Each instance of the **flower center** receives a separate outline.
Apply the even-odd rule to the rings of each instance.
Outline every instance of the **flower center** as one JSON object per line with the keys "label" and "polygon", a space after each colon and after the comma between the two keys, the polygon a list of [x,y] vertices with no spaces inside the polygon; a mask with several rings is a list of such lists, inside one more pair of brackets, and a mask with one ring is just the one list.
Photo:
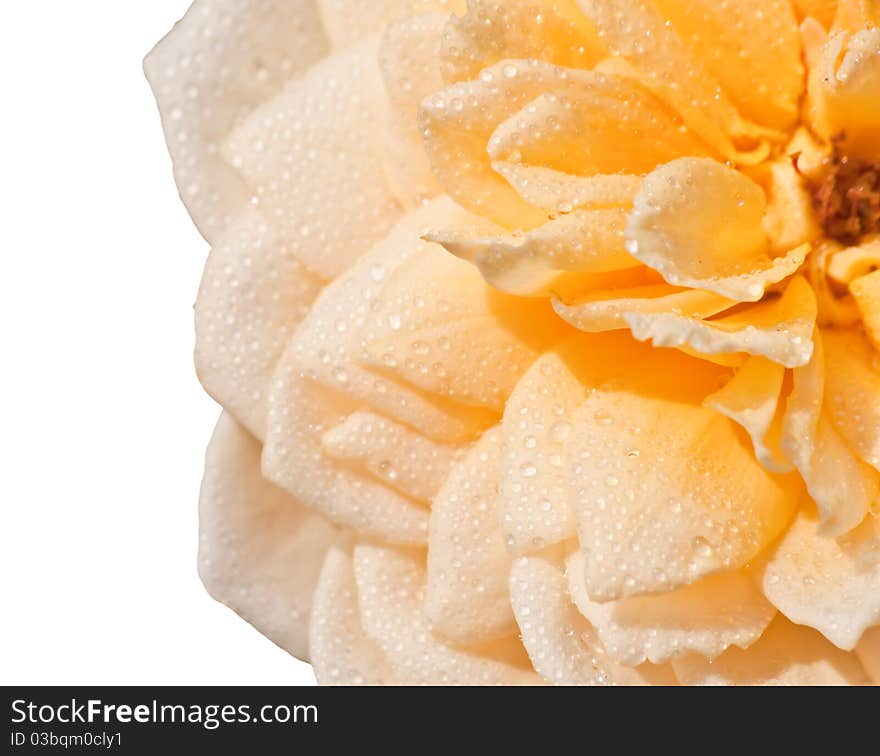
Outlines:
{"label": "flower center", "polygon": [[834,149],[829,160],[829,170],[819,182],[810,182],[813,204],[817,217],[827,237],[849,244],[855,244],[864,236],[880,230],[880,161],[872,163],[855,160],[840,154],[838,147],[840,141],[836,139]]}

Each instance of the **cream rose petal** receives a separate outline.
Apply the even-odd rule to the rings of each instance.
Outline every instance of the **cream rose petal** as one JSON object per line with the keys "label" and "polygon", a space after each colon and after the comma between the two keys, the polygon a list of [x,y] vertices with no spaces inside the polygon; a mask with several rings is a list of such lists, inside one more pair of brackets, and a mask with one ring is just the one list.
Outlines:
{"label": "cream rose petal", "polygon": [[379,47],[379,61],[389,102],[387,127],[384,144],[385,166],[390,185],[395,195],[405,208],[414,209],[423,201],[442,192],[424,149],[423,135],[418,124],[419,107],[425,97],[443,88],[439,57],[442,32],[449,20],[446,14],[431,14],[410,18],[393,24],[386,29]]}
{"label": "cream rose petal", "polygon": [[[804,244],[813,242],[821,237],[823,231],[816,219],[810,191],[804,179],[795,168],[791,155],[799,151],[791,144],[783,158],[772,163],[769,167],[767,206],[763,221],[763,225],[773,248],[780,250],[792,250]],[[802,161],[798,157],[798,170]]]}
{"label": "cream rose petal", "polygon": [[[545,91],[552,91],[561,81],[565,70],[535,61],[529,62],[519,61],[519,66],[514,63],[498,63],[484,70],[477,79],[452,85],[426,98],[422,103],[419,122],[424,136],[425,149],[437,178],[453,199],[472,212],[511,228],[527,228],[536,226],[546,221],[546,213],[525,202],[492,167],[486,150],[489,139],[495,128],[513,112]],[[516,76],[507,76],[504,71],[516,70]]]}
{"label": "cream rose petal", "polygon": [[767,562],[763,575],[763,591],[772,603],[792,621],[815,628],[837,646],[845,650],[853,650],[866,629],[880,623],[880,527],[870,518],[846,538],[836,539],[821,536],[819,522],[815,517],[802,512],[784,535]]}
{"label": "cream rose petal", "polygon": [[705,400],[704,405],[719,412],[738,423],[749,433],[757,458],[767,470],[779,473],[788,472],[793,468],[781,449],[782,433],[782,416],[779,410],[785,372],[784,367],[763,357],[750,357],[739,369],[729,383]]}
{"label": "cream rose petal", "polygon": [[325,685],[388,685],[396,683],[387,661],[379,648],[365,633],[362,626],[353,565],[351,537],[344,537],[329,549],[315,591],[309,637],[312,663],[318,683]]}
{"label": "cream rose petal", "polygon": [[315,273],[327,279],[335,278],[375,243],[381,240],[401,217],[401,209],[385,178],[381,126],[386,118],[386,97],[378,65],[378,40],[373,38],[315,65],[302,78],[290,83],[277,97],[251,114],[226,141],[223,154],[241,173],[263,213],[292,254]]}
{"label": "cream rose petal", "polygon": [[504,439],[500,499],[502,529],[508,550],[516,555],[537,551],[575,536],[574,524],[569,505],[564,463],[567,443],[572,431],[571,417],[586,397],[588,390],[624,371],[626,364],[646,349],[621,333],[597,336],[577,336],[542,354],[522,377],[507,400],[502,425]]}
{"label": "cream rose petal", "polygon": [[805,269],[816,296],[818,308],[818,324],[824,328],[846,328],[858,326],[860,314],[853,296],[846,296],[842,286],[830,274],[832,263],[846,250],[841,244],[833,240],[824,239],[817,243],[812,254],[808,258]]}
{"label": "cream rose petal", "polygon": [[628,367],[627,373],[607,387],[593,391],[572,418],[573,430],[566,449],[569,496],[586,562],[585,587],[592,601],[606,601],[648,593],[664,592],[690,584],[707,575],[739,568],[751,560],[782,531],[792,516],[797,499],[795,480],[769,474],[754,458],[753,452],[729,419],[698,404],[725,378],[720,368],[669,352],[658,352]]}
{"label": "cream rose petal", "polygon": [[788,368],[801,366],[809,362],[813,349],[812,333],[815,327],[817,307],[813,290],[803,278],[799,276],[792,280],[780,298],[768,300],[711,320],[702,320],[698,318],[666,312],[657,313],[633,311],[622,316],[636,338],[641,341],[651,341],[655,346],[670,347],[688,347],[694,352],[707,355],[720,355],[742,353],[763,357]]}
{"label": "cream rose petal", "polygon": [[812,629],[792,624],[778,615],[759,640],[746,650],[732,648],[713,661],[695,654],[673,662],[675,672],[682,684],[721,686],[729,685],[814,686],[860,685],[866,682],[865,672],[855,655],[839,650]]}
{"label": "cream rose petal", "polygon": [[874,161],[880,158],[878,143],[880,136],[880,28],[861,28],[853,33],[842,31],[832,34],[823,49],[820,59],[811,73],[808,93],[809,117],[816,132],[826,139],[842,133],[844,137],[841,147],[848,157]]}
{"label": "cream rose petal", "polygon": [[[552,120],[535,133],[519,133],[515,114],[531,119],[529,104],[545,95],[540,101],[556,111],[569,100],[593,126],[586,131],[570,121],[559,120],[560,129],[566,124],[568,137],[580,139],[578,151],[564,153],[570,159],[583,152],[578,164],[585,170],[591,165],[593,172],[632,172],[634,164],[654,167],[656,161],[694,152],[704,153],[696,139],[681,133],[676,115],[633,81],[589,71],[562,68],[535,60],[504,60],[484,70],[476,80],[453,85],[425,99],[419,120],[425,135],[425,146],[436,175],[452,197],[466,208],[510,228],[531,228],[547,221],[546,213],[524,201],[492,167],[492,162],[519,159],[516,144],[520,137],[529,140],[536,158],[548,150],[562,160],[562,134],[555,138]],[[634,134],[639,137],[637,149],[622,149],[621,136]]]}
{"label": "cream rose petal", "polygon": [[[845,155],[870,161],[880,157],[880,4],[875,0],[744,0],[552,0],[256,0],[244,10],[230,0],[198,1],[147,60],[182,197],[212,248],[196,307],[198,375],[225,409],[209,448],[201,499],[200,573],[209,591],[294,655],[311,657],[322,684],[435,684],[841,684],[880,680],[880,529],[880,446],[873,345],[880,293],[873,237],[857,248],[822,242],[810,193],[820,175],[815,150],[794,166],[781,149],[798,116],[804,58],[811,70],[804,110],[814,132],[827,139],[846,126]],[[819,513],[795,512],[804,499],[804,481]]]}
{"label": "cream rose petal", "polygon": [[819,420],[812,459],[804,478],[821,516],[823,536],[835,537],[846,533],[857,526],[876,503],[880,492],[880,477],[877,472],[855,456],[850,447],[835,429],[825,410]]}
{"label": "cream rose petal", "polygon": [[224,413],[218,424],[208,450],[199,506],[200,526],[199,573],[209,593],[253,624],[265,635],[294,656],[305,659],[309,656],[308,633],[313,594],[326,551],[338,535],[333,526],[263,478],[260,471],[260,444],[228,415]]}
{"label": "cream rose petal", "polygon": [[574,302],[567,303],[557,298],[553,300],[554,309],[560,317],[577,329],[587,332],[596,332],[629,328],[628,316],[649,315],[661,316],[673,313],[675,317],[698,320],[712,316],[736,305],[733,301],[711,292],[694,289],[683,289],[652,281],[653,270],[644,269],[635,272],[632,280],[623,282],[619,288],[608,289],[600,288],[578,297]]}
{"label": "cream rose petal", "polygon": [[857,305],[866,334],[875,350],[880,350],[880,269],[854,279],[849,285],[849,289]]}
{"label": "cream rose petal", "polygon": [[514,562],[510,577],[511,600],[524,643],[535,668],[542,677],[550,682],[562,685],[676,685],[676,680],[668,666],[656,666],[648,664],[633,668],[618,665],[605,653],[595,631],[586,619],[580,615],[568,595],[565,578],[561,570],[545,559],[538,557],[521,557]]}
{"label": "cream rose petal", "polygon": [[536,0],[469,0],[467,14],[450,18],[443,37],[442,59],[444,78],[450,83],[476,79],[481,70],[504,59],[525,59],[536,58],[565,67],[590,69],[606,53],[605,48],[594,29],[573,0],[556,0],[551,4]]}
{"label": "cream rose petal", "polygon": [[321,439],[323,449],[332,458],[362,467],[391,487],[413,498],[427,502],[431,501],[445,481],[462,450],[460,446],[440,443],[380,415],[366,411],[357,411],[347,417],[338,425],[325,432]]}
{"label": "cream rose petal", "polygon": [[219,238],[208,259],[195,308],[196,343],[195,359],[198,375],[206,390],[258,438],[264,438],[270,378],[296,326],[304,317],[323,286],[323,282],[304,268],[275,237],[272,231],[258,211],[249,209],[236,219]]}
{"label": "cream rose petal", "polygon": [[866,631],[856,648],[856,654],[870,677],[874,684],[880,685],[880,627],[876,627]]}
{"label": "cream rose petal", "polygon": [[760,186],[742,174],[713,160],[700,158],[680,158],[658,168],[645,179],[635,199],[634,208],[626,234],[628,249],[633,256],[662,274],[670,284],[705,289],[737,301],[759,301],[768,287],[795,273],[805,260],[810,247],[803,245],[779,257],[771,258],[768,238],[762,225],[767,200]]}
{"label": "cream rose petal", "polygon": [[345,48],[356,44],[389,24],[417,15],[438,12],[447,13],[463,13],[466,6],[466,0],[316,0],[329,37],[335,48]]}
{"label": "cream rose petal", "polygon": [[502,438],[501,428],[488,430],[452,471],[433,503],[430,521],[425,612],[431,628],[454,642],[471,644],[511,635],[516,628],[510,605],[508,586],[511,557],[505,548],[498,508],[498,489],[501,466]]}
{"label": "cream rose petal", "polygon": [[484,279],[494,287],[506,292],[523,296],[547,296],[559,278],[574,272],[605,272],[641,266],[625,249],[623,233],[629,213],[623,208],[602,209],[578,210],[555,219],[524,234],[489,237],[472,237],[441,231],[429,237],[457,256],[475,263]]}
{"label": "cream rose petal", "polygon": [[783,422],[782,446],[789,458],[799,470],[818,509],[823,523],[823,535],[831,537],[843,534],[860,523],[880,493],[880,479],[877,472],[856,457],[835,429],[825,405],[825,382],[827,374],[824,357],[823,340],[817,332],[814,341],[816,346],[813,357],[808,364],[793,371],[793,389],[787,400]]}
{"label": "cream rose petal", "polygon": [[428,512],[425,506],[394,490],[369,473],[327,455],[322,445],[323,433],[341,424],[358,406],[338,393],[302,376],[293,355],[288,350],[276,371],[269,399],[270,408],[266,442],[263,455],[263,470],[267,477],[336,524],[393,543],[421,545],[427,542]]}
{"label": "cream rose petal", "polygon": [[296,77],[328,52],[329,47],[314,0],[255,0],[246,4],[232,0],[197,0],[176,27],[158,44],[145,61],[145,70],[157,99],[180,193],[199,231],[213,244],[246,206],[252,194],[235,170],[221,159],[220,148],[226,137],[254,108],[273,97],[289,79]]}
{"label": "cream rose petal", "polygon": [[880,238],[874,237],[863,241],[860,245],[837,250],[828,256],[825,266],[825,271],[830,279],[842,286],[849,285],[858,279],[877,271],[880,266]]}
{"label": "cream rose petal", "polygon": [[567,502],[563,462],[565,444],[571,429],[569,417],[583,400],[585,389],[566,363],[564,356],[553,351],[540,356],[520,380],[507,401],[502,426],[504,438],[500,495],[501,524],[506,545],[513,554],[520,554],[557,543],[575,535],[574,526]]}
{"label": "cream rose petal", "polygon": [[619,663],[632,667],[648,661],[659,665],[692,652],[714,659],[732,645],[746,648],[759,638],[776,613],[776,609],[763,596],[747,572],[739,571],[709,576],[693,584],[665,594],[633,598],[599,604],[590,600],[584,588],[584,557],[577,551],[567,559],[566,571],[570,593],[579,610],[597,630],[603,645],[609,655]]}
{"label": "cream rose petal", "polygon": [[642,176],[613,174],[605,175],[580,176],[544,167],[496,160],[491,164],[495,171],[504,177],[525,201],[550,213],[566,213],[582,207],[596,208],[611,207],[631,207],[642,180]]}
{"label": "cream rose petal", "polygon": [[506,398],[520,376],[539,354],[562,337],[566,330],[547,300],[526,300],[503,293],[489,287],[475,267],[451,255],[438,245],[424,244],[419,253],[390,274],[380,300],[376,301],[360,336],[363,344],[361,362],[439,396],[501,412]]}
{"label": "cream rose petal", "polygon": [[[380,361],[381,372],[367,368],[364,351],[365,342],[376,340],[377,310],[385,300],[385,292],[395,271],[409,260],[425,260],[425,266],[409,269],[418,277],[430,279],[432,272],[426,267],[428,260],[438,260],[444,253],[438,247],[432,255],[430,245],[420,239],[427,230],[440,223],[452,223],[462,211],[446,198],[439,198],[407,216],[388,237],[324,290],[301,325],[288,349],[289,369],[297,369],[317,381],[402,423],[421,430],[427,436],[447,442],[469,441],[477,433],[493,424],[496,415],[488,410],[464,405],[438,395],[428,395],[385,371],[385,363]],[[422,301],[431,305],[431,312],[445,319],[444,306],[456,301],[463,307],[479,307],[479,303],[468,299],[474,288],[485,290],[477,272],[471,271],[460,279],[472,282],[472,289],[466,292],[447,291],[442,297]],[[409,311],[388,312],[387,329],[416,327],[406,321]]]}
{"label": "cream rose petal", "polygon": [[808,473],[815,446],[815,440],[823,405],[825,378],[825,367],[823,343],[821,332],[817,328],[813,334],[814,349],[810,361],[792,370],[792,390],[786,400],[783,427],[782,447],[788,457],[809,483]]}
{"label": "cream rose petal", "polygon": [[863,334],[856,330],[838,330],[828,329],[823,332],[826,368],[825,385],[825,398],[830,418],[835,428],[863,461],[880,471],[880,366],[877,354]]}
{"label": "cream rose petal", "polygon": [[528,667],[526,658],[518,665],[492,657],[493,653],[502,658],[508,654],[510,645],[500,641],[476,650],[459,649],[447,645],[431,633],[426,623],[423,604],[426,584],[425,572],[416,555],[380,546],[362,544],[354,548],[354,568],[363,625],[367,633],[383,651],[391,666],[395,678],[402,684],[453,684],[476,685],[505,684],[536,684],[541,681]]}

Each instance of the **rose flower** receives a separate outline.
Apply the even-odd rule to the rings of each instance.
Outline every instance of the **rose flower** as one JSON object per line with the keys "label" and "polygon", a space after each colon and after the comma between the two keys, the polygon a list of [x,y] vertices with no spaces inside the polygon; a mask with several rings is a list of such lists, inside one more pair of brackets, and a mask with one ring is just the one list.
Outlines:
{"label": "rose flower", "polygon": [[208,590],[292,654],[312,662],[319,682],[333,684],[860,684],[880,681],[880,4],[874,0],[256,0],[199,0],[147,60],[182,198],[212,248],[196,306],[196,363],[204,387],[225,409],[208,451],[201,503],[200,571]]}

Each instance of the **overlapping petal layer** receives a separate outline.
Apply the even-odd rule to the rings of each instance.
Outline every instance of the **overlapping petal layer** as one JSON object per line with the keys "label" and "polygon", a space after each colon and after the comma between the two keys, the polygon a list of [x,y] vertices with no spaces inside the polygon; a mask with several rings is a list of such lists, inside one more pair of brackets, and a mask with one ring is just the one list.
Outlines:
{"label": "overlapping petal layer", "polygon": [[880,264],[875,217],[880,220],[878,6],[874,0],[783,0],[719,3],[708,0],[259,0],[253,3],[199,1],[145,64],[158,98],[181,195],[212,248],[196,306],[196,363],[201,381],[226,410],[209,449],[201,507],[200,572],[210,591],[294,655],[311,658],[319,682],[331,684],[857,684],[880,681],[878,575]]}

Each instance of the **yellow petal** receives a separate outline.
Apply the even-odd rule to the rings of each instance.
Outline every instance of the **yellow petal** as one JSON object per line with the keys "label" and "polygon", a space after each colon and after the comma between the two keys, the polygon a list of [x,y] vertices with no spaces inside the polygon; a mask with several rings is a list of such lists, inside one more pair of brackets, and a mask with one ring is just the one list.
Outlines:
{"label": "yellow petal", "polygon": [[721,389],[707,398],[704,405],[725,415],[741,425],[749,434],[758,460],[770,471],[779,473],[791,471],[792,467],[781,448],[782,416],[778,411],[785,373],[785,369],[780,365],[762,357],[750,357],[735,374],[732,380]]}
{"label": "yellow petal", "polygon": [[[808,72],[812,72],[821,59],[823,48],[828,40],[828,24],[824,25],[814,17],[805,17],[801,23],[800,28],[804,60]],[[807,79],[809,83],[809,73]]]}
{"label": "yellow petal", "polygon": [[836,429],[863,460],[876,469],[880,470],[880,366],[877,354],[863,334],[857,330],[828,330],[823,332],[826,366],[825,398],[830,417]]}
{"label": "yellow petal", "polygon": [[821,334],[818,329],[813,334],[814,351],[809,363],[794,369],[792,373],[792,390],[786,401],[783,429],[782,447],[788,457],[806,479],[815,446],[815,439],[822,411],[824,394],[825,366],[823,344]]}
{"label": "yellow petal", "polygon": [[[816,219],[811,196],[804,179],[795,169],[792,158],[788,156],[769,164],[768,201],[763,224],[774,250],[790,250],[817,239],[821,236],[822,231]],[[798,164],[800,170],[800,157]]]}
{"label": "yellow petal", "polygon": [[846,295],[845,289],[834,281],[828,273],[831,263],[845,249],[837,241],[825,239],[819,242],[807,259],[806,272],[816,295],[818,310],[817,320],[822,327],[843,328],[857,325],[859,321],[859,311],[852,297]]}
{"label": "yellow petal", "polygon": [[708,148],[685,127],[676,112],[632,79],[611,74],[560,69],[565,74],[555,87],[527,103],[500,124],[489,139],[488,152],[494,161],[530,164],[581,175],[622,173],[631,174],[648,173],[661,164],[682,156],[710,154]]}
{"label": "yellow petal", "polygon": [[313,595],[325,554],[337,536],[337,530],[326,521],[262,477],[260,470],[260,444],[228,415],[224,413],[219,422],[208,450],[199,506],[200,532],[199,573],[208,591],[214,598],[230,607],[285,650],[302,659],[308,658],[308,632]]}
{"label": "yellow petal", "polygon": [[837,0],[793,0],[793,4],[800,20],[810,17],[815,19],[825,26],[826,29],[830,28],[834,18],[838,4]]}
{"label": "yellow petal", "polygon": [[560,339],[566,329],[546,300],[527,300],[502,293],[489,287],[474,266],[451,255],[439,246],[424,243],[419,255],[402,264],[389,278],[381,297],[372,307],[360,337],[363,347],[361,361],[435,395],[501,412],[506,398],[521,375],[539,353]]}
{"label": "yellow petal", "polygon": [[571,433],[571,417],[584,399],[588,389],[627,369],[633,354],[645,349],[621,333],[597,336],[578,336],[541,355],[520,380],[506,403],[502,427],[504,439],[500,501],[502,530],[508,550],[516,556],[558,543],[575,535],[574,525],[569,506],[564,464],[567,443]]}
{"label": "yellow petal", "polygon": [[654,350],[649,357],[629,365],[626,372],[606,387],[593,390],[572,418],[573,427],[567,448],[569,497],[586,561],[585,587],[591,600],[606,601],[648,593],[667,592],[712,574],[744,566],[780,533],[794,512],[799,480],[769,474],[755,459],[751,447],[730,419],[699,405],[725,378],[725,370],[672,352]]}
{"label": "yellow petal", "polygon": [[656,596],[638,597],[600,604],[590,600],[584,588],[584,559],[582,553],[574,553],[567,561],[566,568],[569,590],[580,612],[596,627],[603,645],[609,655],[619,663],[634,666],[649,661],[655,664],[662,664],[690,653],[714,658],[733,645],[746,648],[759,638],[776,613],[776,609],[762,595],[750,576],[741,571],[710,576],[683,588]]}
{"label": "yellow petal", "polygon": [[841,535],[859,524],[877,497],[880,484],[876,471],[855,457],[833,426],[826,406],[825,389],[826,371],[822,338],[817,333],[814,338],[815,348],[813,357],[808,364],[793,371],[793,389],[787,401],[783,425],[782,447],[800,472],[822,519],[823,535],[829,537]]}
{"label": "yellow petal", "polygon": [[[489,411],[461,404],[437,395],[429,395],[387,373],[370,370],[363,363],[363,346],[365,339],[374,337],[375,303],[385,300],[384,293],[396,270],[408,260],[450,256],[439,248],[435,248],[421,240],[422,234],[438,224],[455,224],[455,218],[465,214],[446,198],[439,198],[409,215],[383,242],[365,255],[349,270],[326,288],[298,329],[290,347],[289,368],[305,374],[312,379],[376,410],[437,440],[456,442],[472,440],[477,433],[493,424],[497,418]],[[444,291],[441,296],[434,293],[425,302],[431,305],[431,312],[442,314],[444,302],[451,302],[450,292]],[[390,313],[398,317],[385,327],[410,328],[404,312]],[[462,377],[475,376],[470,365]],[[471,274],[483,286],[476,271]],[[496,332],[486,327],[489,337]]]}
{"label": "yellow petal", "polygon": [[600,289],[591,291],[570,304],[554,299],[553,304],[555,311],[567,322],[582,331],[591,332],[628,328],[627,316],[636,314],[679,314],[683,317],[700,319],[712,316],[736,305],[736,303],[712,292],[672,287],[664,283],[645,283],[641,285],[625,285],[615,289]]}
{"label": "yellow petal", "polygon": [[880,685],[880,626],[867,630],[856,648],[856,653],[866,671],[875,685]]}
{"label": "yellow petal", "polygon": [[834,30],[841,30],[857,31],[869,27],[880,26],[880,2],[876,0],[837,0],[837,6],[833,26]]}
{"label": "yellow petal", "polygon": [[811,72],[808,95],[808,112],[813,127],[818,134],[827,139],[842,133],[844,137],[840,145],[842,152],[849,157],[870,161],[880,160],[880,148],[877,143],[880,138],[880,28],[862,29],[853,33],[842,31],[832,34],[822,51],[821,58]]}
{"label": "yellow petal", "polygon": [[315,592],[309,638],[312,663],[318,683],[325,685],[387,685],[395,682],[388,663],[378,646],[365,633],[362,625],[353,566],[351,537],[344,537],[328,551]]}
{"label": "yellow petal", "polygon": [[759,301],[769,285],[774,284],[793,274],[802,264],[809,249],[804,246],[780,257],[771,258],[768,238],[761,224],[767,200],[760,187],[741,173],[710,159],[682,158],[656,169],[644,181],[636,197],[633,214],[626,232],[628,248],[633,256],[660,272],[670,284],[705,289],[739,301]]}
{"label": "yellow petal", "polygon": [[442,55],[444,76],[449,83],[476,78],[481,70],[502,60],[535,58],[559,65],[574,68],[590,68],[606,53],[605,48],[592,26],[573,0],[556,0],[551,4],[536,0],[470,0],[465,16],[451,18],[444,35]]}
{"label": "yellow petal", "polygon": [[772,603],[793,622],[815,628],[842,650],[853,650],[866,629],[880,622],[880,529],[871,517],[845,539],[828,538],[819,534],[820,525],[815,516],[802,512],[791,525],[769,558],[763,574],[763,591]]}
{"label": "yellow petal", "polygon": [[631,207],[642,180],[642,176],[630,175],[605,175],[579,176],[543,167],[502,161],[492,162],[493,169],[502,175],[525,201],[553,213],[566,213],[582,207],[598,208],[609,207]]}
{"label": "yellow petal", "polygon": [[498,508],[498,494],[502,452],[501,429],[497,427],[487,431],[452,471],[433,504],[430,523],[425,612],[433,630],[458,643],[476,643],[511,635],[516,629],[509,598],[508,581],[512,559],[505,548]]}
{"label": "yellow petal", "polygon": [[558,278],[570,272],[606,272],[641,266],[625,249],[623,233],[629,213],[623,207],[614,209],[578,210],[555,219],[524,234],[493,237],[473,237],[440,231],[427,237],[442,245],[454,255],[475,263],[488,283],[497,289],[522,296],[540,296],[549,294]]}
{"label": "yellow petal", "polygon": [[171,33],[158,44],[145,61],[145,69],[158,103],[180,193],[199,231],[213,244],[246,206],[252,194],[235,170],[220,158],[219,148],[233,128],[260,104],[272,98],[290,78],[296,77],[325,55],[329,48],[315,0],[265,0],[257,13],[248,5],[229,0],[197,0]]}
{"label": "yellow petal", "polygon": [[816,434],[815,447],[808,472],[804,476],[808,489],[818,508],[822,521],[822,534],[827,537],[835,537],[845,533],[856,527],[875,504],[880,493],[880,479],[876,471],[857,458],[830,421],[826,410],[820,418]]}
{"label": "yellow petal", "polygon": [[378,40],[372,39],[315,65],[302,77],[291,82],[277,97],[254,112],[231,134],[224,147],[224,155],[242,174],[257,204],[291,254],[324,279],[333,279],[387,233],[401,216],[401,208],[389,188],[384,169],[381,123],[385,120],[386,98],[378,64]]}
{"label": "yellow petal", "polygon": [[417,15],[436,12],[453,13],[463,12],[467,0],[380,0],[317,0],[325,27],[334,47],[342,48],[354,45],[393,22]]}
{"label": "yellow petal", "polygon": [[[642,81],[679,112],[691,130],[725,157],[746,161],[751,157],[738,149],[737,140],[747,150],[755,148],[755,138],[766,133],[744,120],[703,61],[689,49],[651,0],[577,0],[585,13],[593,22],[613,55],[623,57],[640,72]],[[761,158],[767,153],[764,148],[751,158]],[[738,59],[731,65],[739,65]]]}
{"label": "yellow petal", "polygon": [[744,353],[764,357],[786,367],[796,367],[808,363],[813,351],[812,335],[816,321],[817,305],[812,289],[803,277],[797,276],[791,282],[780,297],[743,307],[730,314],[707,320],[671,313],[631,312],[622,316],[630,327],[635,338],[644,341],[650,340],[655,346],[674,347],[687,346],[699,353],[712,354]]}
{"label": "yellow petal", "polygon": [[522,557],[515,561],[510,578],[511,599],[524,644],[537,672],[548,682],[564,685],[675,685],[675,679],[668,667],[645,664],[637,668],[630,668],[619,665],[607,656],[598,639],[596,632],[577,610],[569,597],[563,572],[546,560],[538,557]]}
{"label": "yellow petal", "polygon": [[861,316],[861,320],[867,336],[875,350],[880,350],[880,270],[878,270],[853,280],[850,284],[849,289],[855,301]]}
{"label": "yellow petal", "polygon": [[304,317],[324,283],[308,271],[278,243],[273,232],[258,211],[249,209],[227,228],[213,248],[206,265],[195,308],[196,339],[195,360],[199,377],[208,392],[255,435],[262,439],[265,435],[267,400],[271,376],[296,326]]}
{"label": "yellow petal", "polygon": [[393,24],[385,31],[379,49],[379,61],[388,98],[388,120],[384,143],[385,166],[392,191],[405,208],[414,209],[423,201],[442,192],[433,172],[424,148],[423,136],[418,124],[418,114],[421,101],[431,93],[443,88],[439,59],[441,35],[448,18],[443,14],[432,14],[412,18]]}
{"label": "yellow petal", "polygon": [[860,245],[835,251],[827,258],[826,271],[829,277],[839,284],[848,285],[858,278],[873,272],[880,268],[880,239],[875,238],[864,242]]}
{"label": "yellow petal", "polygon": [[[403,685],[426,684],[440,685],[449,684],[479,685],[502,684],[535,684],[540,680],[527,667],[529,662],[523,658],[521,667],[492,657],[493,647],[490,643],[473,650],[454,648],[432,634],[427,626],[423,606],[426,584],[425,571],[416,555],[380,546],[361,544],[354,549],[354,567],[362,622],[366,632],[383,651],[391,666],[395,679]],[[503,642],[498,641],[499,656],[507,650]]]}
{"label": "yellow petal", "polygon": [[672,662],[676,673],[683,685],[700,685],[723,686],[729,685],[814,686],[862,685],[866,682],[865,672],[855,655],[837,649],[814,630],[793,624],[778,615],[760,639],[746,650],[732,648],[713,661],[696,655]]}
{"label": "yellow petal", "polygon": [[339,424],[326,431],[321,439],[323,450],[331,457],[365,470],[386,484],[410,497],[429,503],[440,489],[462,450],[459,446],[436,442],[404,426],[371,412],[358,411],[348,416]]}
{"label": "yellow petal", "polygon": [[[695,59],[702,63],[720,85],[722,92],[743,115],[755,122],[780,130],[790,129],[797,119],[804,75],[797,21],[789,0],[739,0],[733,3],[725,3],[714,0],[655,0],[655,4],[667,27],[679,37]],[[684,72],[676,71],[680,81]]]}

